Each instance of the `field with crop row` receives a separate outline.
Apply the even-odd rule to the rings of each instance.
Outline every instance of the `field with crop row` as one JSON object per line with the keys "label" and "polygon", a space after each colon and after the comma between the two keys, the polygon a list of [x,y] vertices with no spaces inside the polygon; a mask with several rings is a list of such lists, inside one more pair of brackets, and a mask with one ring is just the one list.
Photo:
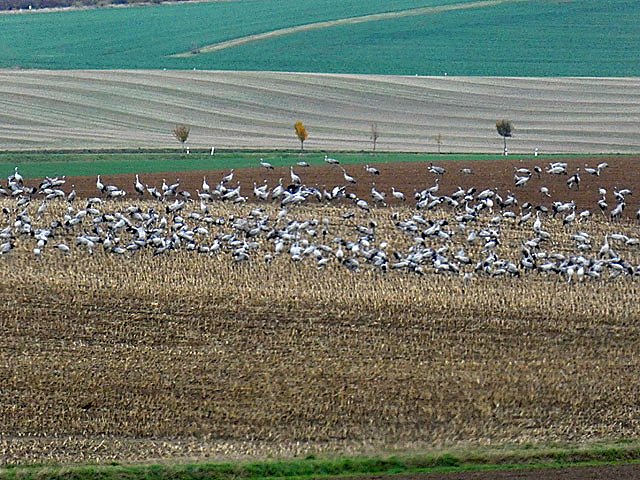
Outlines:
{"label": "field with crop row", "polygon": [[[252,0],[41,14],[0,16],[0,67],[67,69],[161,69],[252,70],[409,75],[426,75],[539,76],[577,76],[620,77],[640,75],[640,62],[630,53],[640,49],[640,36],[636,27],[640,7],[635,0],[582,0],[578,2],[498,0],[370,0],[366,1]],[[234,48],[204,54],[208,45],[233,41]],[[197,51],[203,54],[181,58],[174,54]],[[442,5],[455,6],[456,10],[429,10]],[[369,18],[362,22],[355,17],[388,14]],[[253,42],[235,41],[256,35]]]}
{"label": "field with crop row", "polygon": [[[364,208],[335,201],[287,201],[296,196],[281,193],[280,202],[240,203],[232,179],[220,200],[189,201],[178,189],[160,201],[143,198],[107,199],[115,191],[106,184],[96,200],[61,198],[55,193],[59,186],[43,186],[32,197],[14,177],[7,188],[17,193],[1,201],[0,349],[0,449],[3,463],[138,461],[150,459],[300,455],[316,452],[361,453],[475,445],[578,443],[637,437],[640,430],[637,413],[639,328],[638,277],[640,270],[640,233],[636,220],[576,216],[578,209],[565,206],[556,215],[491,194],[474,191],[455,205],[448,183],[425,194],[425,200],[440,199],[434,207],[413,198],[389,208]],[[559,183],[554,198],[569,198],[577,192]],[[612,160],[597,179],[617,174]],[[581,188],[597,195],[597,183],[584,180]],[[532,177],[526,188],[537,190],[539,181]],[[634,196],[614,189],[631,203]],[[513,165],[503,175],[512,178]]]}
{"label": "field with crop row", "polygon": [[212,146],[243,148],[299,148],[292,123],[302,119],[310,133],[304,147],[310,149],[371,150],[371,124],[375,122],[379,130],[378,150],[438,152],[436,136],[442,134],[441,151],[446,152],[502,152],[502,140],[495,130],[496,119],[507,118],[514,123],[514,135],[509,143],[512,153],[551,152],[640,152],[640,96],[638,79],[549,79],[446,77],[416,77],[295,74],[259,72],[89,71],[0,71],[0,118],[6,126],[0,134],[0,149],[123,148],[179,147],[171,132],[177,122],[191,125],[189,146],[208,149]]}

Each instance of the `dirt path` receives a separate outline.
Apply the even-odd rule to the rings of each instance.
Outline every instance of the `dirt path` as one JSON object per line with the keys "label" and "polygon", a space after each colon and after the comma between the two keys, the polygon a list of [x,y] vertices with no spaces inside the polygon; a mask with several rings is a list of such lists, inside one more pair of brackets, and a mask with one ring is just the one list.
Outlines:
{"label": "dirt path", "polygon": [[524,0],[484,0],[475,2],[409,9],[399,11],[365,15],[361,16],[327,21],[318,22],[275,30],[258,34],[250,35],[201,47],[193,51],[179,53],[169,56],[177,58],[191,57],[196,55],[218,51],[250,43],[297,33],[345,25],[350,25],[391,19],[440,13],[459,10],[472,9],[490,7],[505,3],[516,3]]}

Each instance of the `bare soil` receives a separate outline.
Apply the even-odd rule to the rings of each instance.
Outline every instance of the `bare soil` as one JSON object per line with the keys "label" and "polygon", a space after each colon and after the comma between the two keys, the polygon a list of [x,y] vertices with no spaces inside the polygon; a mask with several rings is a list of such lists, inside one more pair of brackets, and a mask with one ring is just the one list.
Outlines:
{"label": "bare soil", "polygon": [[[391,187],[404,192],[407,198],[406,202],[414,202],[413,196],[415,192],[434,185],[437,180],[441,186],[438,195],[449,195],[459,187],[465,189],[474,188],[479,192],[487,188],[495,189],[503,196],[511,192],[517,197],[521,205],[526,202],[550,207],[553,201],[575,201],[578,211],[588,209],[594,214],[601,215],[597,202],[600,197],[598,190],[601,186],[608,191],[607,198],[610,210],[616,204],[612,193],[615,189],[628,188],[635,192],[640,191],[640,177],[635,173],[640,163],[640,157],[603,157],[558,159],[554,156],[554,161],[567,161],[569,175],[554,175],[543,172],[539,179],[535,173],[525,187],[515,188],[514,173],[516,168],[528,168],[532,170],[537,165],[546,170],[549,161],[541,157],[523,161],[505,159],[494,161],[455,161],[438,163],[447,170],[443,176],[437,176],[427,171],[429,165],[425,163],[399,163],[374,165],[380,170],[380,176],[367,174],[362,165],[346,165],[346,171],[358,181],[355,185],[348,184],[347,192],[352,192],[372,204],[371,187],[387,193],[387,202],[391,207],[402,203],[391,196]],[[141,175],[141,181],[150,186],[161,187],[163,178],[168,184],[180,180],[180,189],[189,191],[195,198],[205,176],[212,187],[228,172],[217,171],[194,171],[190,172],[172,172]],[[261,168],[236,170],[230,186],[234,187],[239,182],[242,194],[255,201],[252,189],[255,182],[258,186],[266,182],[272,189],[281,178],[285,186],[290,184],[289,167],[281,167],[271,170]],[[294,167],[295,171],[306,185],[330,189],[337,185],[346,184],[340,166],[324,166]],[[96,177],[75,177],[67,183],[73,183],[79,196],[97,196]],[[130,198],[136,195],[133,187],[134,175],[102,176],[104,183],[114,184],[127,190]],[[610,166],[598,177],[583,173],[584,164],[594,167],[601,162],[607,162]],[[569,189],[566,180],[580,167],[581,181],[580,189]],[[627,199],[626,216],[635,216],[639,202],[632,196]],[[551,197],[547,197],[539,191],[543,185],[549,189]],[[462,168],[469,168],[473,171],[472,175],[461,173]]]}
{"label": "bare soil", "polygon": [[[614,479],[620,480],[640,478],[640,464],[597,467],[584,467],[549,469],[542,469],[511,471],[471,472],[444,474],[425,474],[392,476],[393,480],[519,480],[591,480]],[[389,477],[373,476],[371,477],[361,477],[360,480],[383,480]]]}

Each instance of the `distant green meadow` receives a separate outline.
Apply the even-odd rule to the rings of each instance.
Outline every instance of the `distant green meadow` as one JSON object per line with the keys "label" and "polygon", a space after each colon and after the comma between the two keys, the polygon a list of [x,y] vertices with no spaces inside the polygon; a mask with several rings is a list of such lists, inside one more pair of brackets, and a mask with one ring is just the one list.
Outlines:
{"label": "distant green meadow", "polygon": [[[0,178],[6,178],[13,173],[16,166],[25,178],[42,178],[46,176],[79,176],[181,172],[182,171],[209,171],[248,168],[262,168],[258,162],[262,159],[276,167],[295,166],[297,162],[304,161],[311,165],[326,165],[323,152],[306,152],[302,155],[290,152],[266,151],[264,152],[235,152],[217,153],[213,156],[202,153],[181,154],[177,153],[48,153],[44,154],[28,153],[0,153]],[[504,159],[502,155],[488,154],[452,154],[344,152],[329,155],[339,160],[342,165],[376,165],[394,162],[423,162],[427,167],[430,162],[437,164],[455,161],[480,161]],[[558,155],[539,156],[541,164],[559,158],[586,157],[584,155]],[[532,159],[533,155],[509,155],[509,159],[514,161]],[[598,155],[589,155],[590,158]]]}
{"label": "distant green meadow", "polygon": [[158,69],[263,70],[311,72],[414,75],[561,76],[640,76],[640,2],[636,0],[530,0],[483,7],[304,31],[186,58],[176,58],[169,55],[189,51],[222,41],[315,22],[436,5],[470,3],[470,0],[246,0],[237,2],[199,3],[17,15],[0,15],[0,68],[90,69]]}

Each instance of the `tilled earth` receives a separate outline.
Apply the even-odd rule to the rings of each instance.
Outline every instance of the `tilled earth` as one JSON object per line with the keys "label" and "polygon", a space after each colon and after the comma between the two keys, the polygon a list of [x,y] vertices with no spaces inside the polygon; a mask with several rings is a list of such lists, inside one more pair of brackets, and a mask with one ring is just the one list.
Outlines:
{"label": "tilled earth", "polygon": [[[393,480],[560,480],[596,480],[613,479],[620,480],[640,478],[640,465],[627,465],[596,467],[585,467],[507,471],[475,472],[471,472],[444,474],[425,474],[392,476]],[[360,478],[360,480],[383,480],[389,477],[377,476]]]}
{"label": "tilled earth", "polygon": [[[387,204],[391,206],[402,203],[391,196],[391,186],[404,193],[408,202],[413,202],[414,193],[434,185],[437,179],[441,187],[436,195],[449,195],[460,187],[464,189],[475,188],[477,193],[486,188],[496,189],[503,197],[512,191],[521,204],[527,202],[550,207],[553,201],[575,201],[578,211],[588,209],[594,214],[601,214],[597,202],[600,198],[598,190],[601,186],[607,190],[606,200],[609,206],[606,215],[616,204],[613,193],[615,189],[628,188],[635,192],[640,179],[636,174],[640,163],[640,157],[617,157],[569,158],[564,160],[554,157],[553,161],[565,161],[568,165],[568,175],[554,175],[545,172],[550,162],[541,157],[529,160],[453,161],[438,163],[447,170],[444,175],[438,176],[428,171],[429,164],[423,162],[380,164],[370,163],[380,170],[380,175],[371,175],[366,172],[363,165],[345,165],[346,172],[357,180],[355,185],[345,182],[341,166],[328,165],[305,167],[294,166],[295,173],[299,175],[305,185],[330,190],[337,185],[347,185],[346,191],[366,200],[371,205],[375,204],[370,194],[372,186],[386,194]],[[143,184],[160,188],[164,179],[168,185],[180,181],[179,190],[186,190],[197,200],[197,190],[202,190],[203,176],[212,187],[228,172],[216,171],[190,171],[140,175]],[[241,193],[251,201],[256,199],[253,193],[254,182],[259,186],[266,182],[272,189],[281,178],[285,187],[291,183],[288,167],[277,167],[271,170],[263,168],[236,170],[232,181],[226,185],[231,188],[241,184]],[[101,193],[96,189],[96,177],[75,177],[67,182],[73,184],[79,196],[97,196]],[[128,199],[136,196],[133,175],[102,175],[103,183],[116,185],[128,192]],[[515,187],[514,174],[518,168],[529,168],[532,172],[531,180],[523,187]],[[626,216],[635,216],[640,204],[640,200],[630,196],[624,212]],[[609,165],[599,177],[584,172],[585,164],[593,168],[603,161]],[[567,179],[580,168],[580,188],[568,188]],[[535,165],[542,167],[543,173],[539,176],[532,171]],[[539,192],[542,186],[548,187],[550,197]],[[472,174],[461,173],[464,168],[472,169]]]}

